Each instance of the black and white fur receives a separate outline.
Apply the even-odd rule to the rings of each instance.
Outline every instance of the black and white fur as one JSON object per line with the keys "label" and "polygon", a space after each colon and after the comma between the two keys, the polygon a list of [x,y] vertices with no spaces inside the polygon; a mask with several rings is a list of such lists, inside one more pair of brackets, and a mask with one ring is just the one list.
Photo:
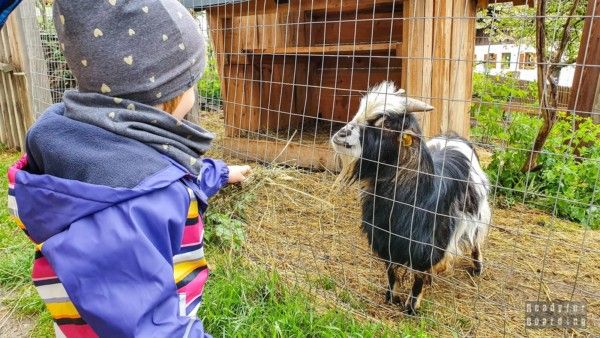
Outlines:
{"label": "black and white fur", "polygon": [[343,168],[342,175],[348,182],[359,181],[365,186],[361,194],[362,206],[362,229],[375,253],[386,262],[389,286],[386,296],[387,301],[398,301],[394,288],[396,284],[395,266],[402,265],[414,272],[414,284],[405,305],[407,313],[415,314],[420,304],[424,282],[429,281],[431,274],[443,271],[455,256],[461,255],[465,250],[470,250],[474,265],[472,272],[477,276],[483,269],[482,246],[487,234],[491,215],[488,199],[489,182],[480,165],[473,147],[465,140],[451,134],[434,138],[427,142],[422,141],[422,132],[416,118],[412,112],[432,110],[431,106],[408,97],[391,82],[383,82],[370,90],[362,99],[356,116],[332,137],[333,146],[342,159]]}

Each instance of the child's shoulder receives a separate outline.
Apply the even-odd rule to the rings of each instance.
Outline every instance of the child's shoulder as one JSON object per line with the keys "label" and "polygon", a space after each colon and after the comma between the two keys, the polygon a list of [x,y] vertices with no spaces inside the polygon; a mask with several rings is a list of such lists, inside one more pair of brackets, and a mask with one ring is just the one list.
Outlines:
{"label": "child's shoulder", "polygon": [[55,104],[46,110],[29,130],[26,143],[28,156],[33,160],[43,173],[63,178],[81,181],[88,183],[118,187],[130,188],[135,186],[144,179],[172,165],[170,161],[154,149],[142,143],[116,134],[96,126],[77,121],[64,116],[64,104]]}

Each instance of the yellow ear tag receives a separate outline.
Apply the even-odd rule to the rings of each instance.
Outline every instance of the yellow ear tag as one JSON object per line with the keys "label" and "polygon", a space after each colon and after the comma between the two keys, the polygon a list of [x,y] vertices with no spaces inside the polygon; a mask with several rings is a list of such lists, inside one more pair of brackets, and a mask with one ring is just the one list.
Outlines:
{"label": "yellow ear tag", "polygon": [[412,145],[413,141],[413,137],[411,135],[407,134],[403,134],[402,137],[402,145],[406,147],[408,147]]}

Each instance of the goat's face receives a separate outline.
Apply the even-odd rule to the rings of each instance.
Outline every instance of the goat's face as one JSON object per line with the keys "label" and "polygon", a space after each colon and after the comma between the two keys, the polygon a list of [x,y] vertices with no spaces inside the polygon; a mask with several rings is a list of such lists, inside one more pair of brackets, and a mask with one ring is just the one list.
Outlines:
{"label": "goat's face", "polygon": [[417,149],[421,132],[417,121],[412,112],[433,110],[432,107],[423,102],[407,98],[403,90],[396,89],[392,82],[383,82],[369,91],[361,100],[358,112],[351,121],[334,135],[331,141],[334,149],[340,155],[344,169],[359,159],[375,163],[382,163],[397,165],[402,162],[403,154],[409,154],[410,150]]}

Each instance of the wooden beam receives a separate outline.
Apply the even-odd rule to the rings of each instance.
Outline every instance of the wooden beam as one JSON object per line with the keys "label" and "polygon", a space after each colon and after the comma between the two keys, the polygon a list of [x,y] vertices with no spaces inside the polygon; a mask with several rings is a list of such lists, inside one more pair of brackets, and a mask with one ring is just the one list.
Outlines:
{"label": "wooden beam", "polygon": [[0,62],[0,72],[6,73],[11,72],[12,72],[16,69],[15,68],[13,65],[5,63]]}
{"label": "wooden beam", "polygon": [[396,54],[396,52],[399,48],[400,43],[376,43],[374,44],[339,45],[316,46],[306,47],[299,47],[289,46],[281,47],[261,48],[257,49],[243,50],[244,53],[253,54],[285,55],[312,55],[319,56],[319,54],[334,55],[342,55],[363,54],[366,52],[383,52],[392,51],[392,54]]}
{"label": "wooden beam", "polygon": [[590,0],[588,4],[587,13],[583,29],[583,34],[578,55],[576,62],[576,69],[573,82],[568,109],[582,116],[590,116],[593,109],[600,77],[600,0]]}
{"label": "wooden beam", "polygon": [[[401,83],[406,91],[408,96],[421,100],[427,103],[431,103],[432,71],[432,63],[433,25],[432,23],[434,0],[405,0],[403,4],[403,12],[404,22],[402,50],[402,78]],[[430,136],[431,114],[418,114],[419,122],[425,134]]]}
{"label": "wooden beam", "polygon": [[490,4],[491,5],[499,3],[511,3],[515,6],[519,6],[526,5],[530,7],[534,7],[535,3],[535,0],[477,0],[477,9],[487,8]]}
{"label": "wooden beam", "polygon": [[448,99],[449,112],[446,131],[449,130],[456,132],[463,137],[468,138],[470,129],[470,109],[472,97],[473,59],[475,59],[474,50],[475,46],[476,20],[474,19],[476,15],[476,4],[472,1],[453,1],[452,38],[450,73],[450,95]]}
{"label": "wooden beam", "polygon": [[308,11],[317,12],[321,11],[334,12],[371,8],[376,5],[380,5],[391,4],[395,2],[402,3],[402,0],[362,0],[358,1],[338,0],[295,0],[285,4],[279,4],[275,1],[271,0],[251,0],[244,3],[231,4],[215,7],[208,9],[211,11],[219,12],[219,16],[223,18],[228,18],[239,15],[270,14],[277,12],[283,13],[301,11]]}
{"label": "wooden beam", "polygon": [[284,140],[279,141],[271,140],[264,140],[237,138],[224,138],[223,144],[226,154],[245,160],[264,163],[290,165],[315,170],[324,170],[337,171],[338,169],[335,160],[334,152],[328,145],[322,144],[310,144],[288,143]]}
{"label": "wooden beam", "polygon": [[600,77],[598,80],[594,104],[592,108],[592,114],[593,114],[592,118],[595,124],[600,124]]}

